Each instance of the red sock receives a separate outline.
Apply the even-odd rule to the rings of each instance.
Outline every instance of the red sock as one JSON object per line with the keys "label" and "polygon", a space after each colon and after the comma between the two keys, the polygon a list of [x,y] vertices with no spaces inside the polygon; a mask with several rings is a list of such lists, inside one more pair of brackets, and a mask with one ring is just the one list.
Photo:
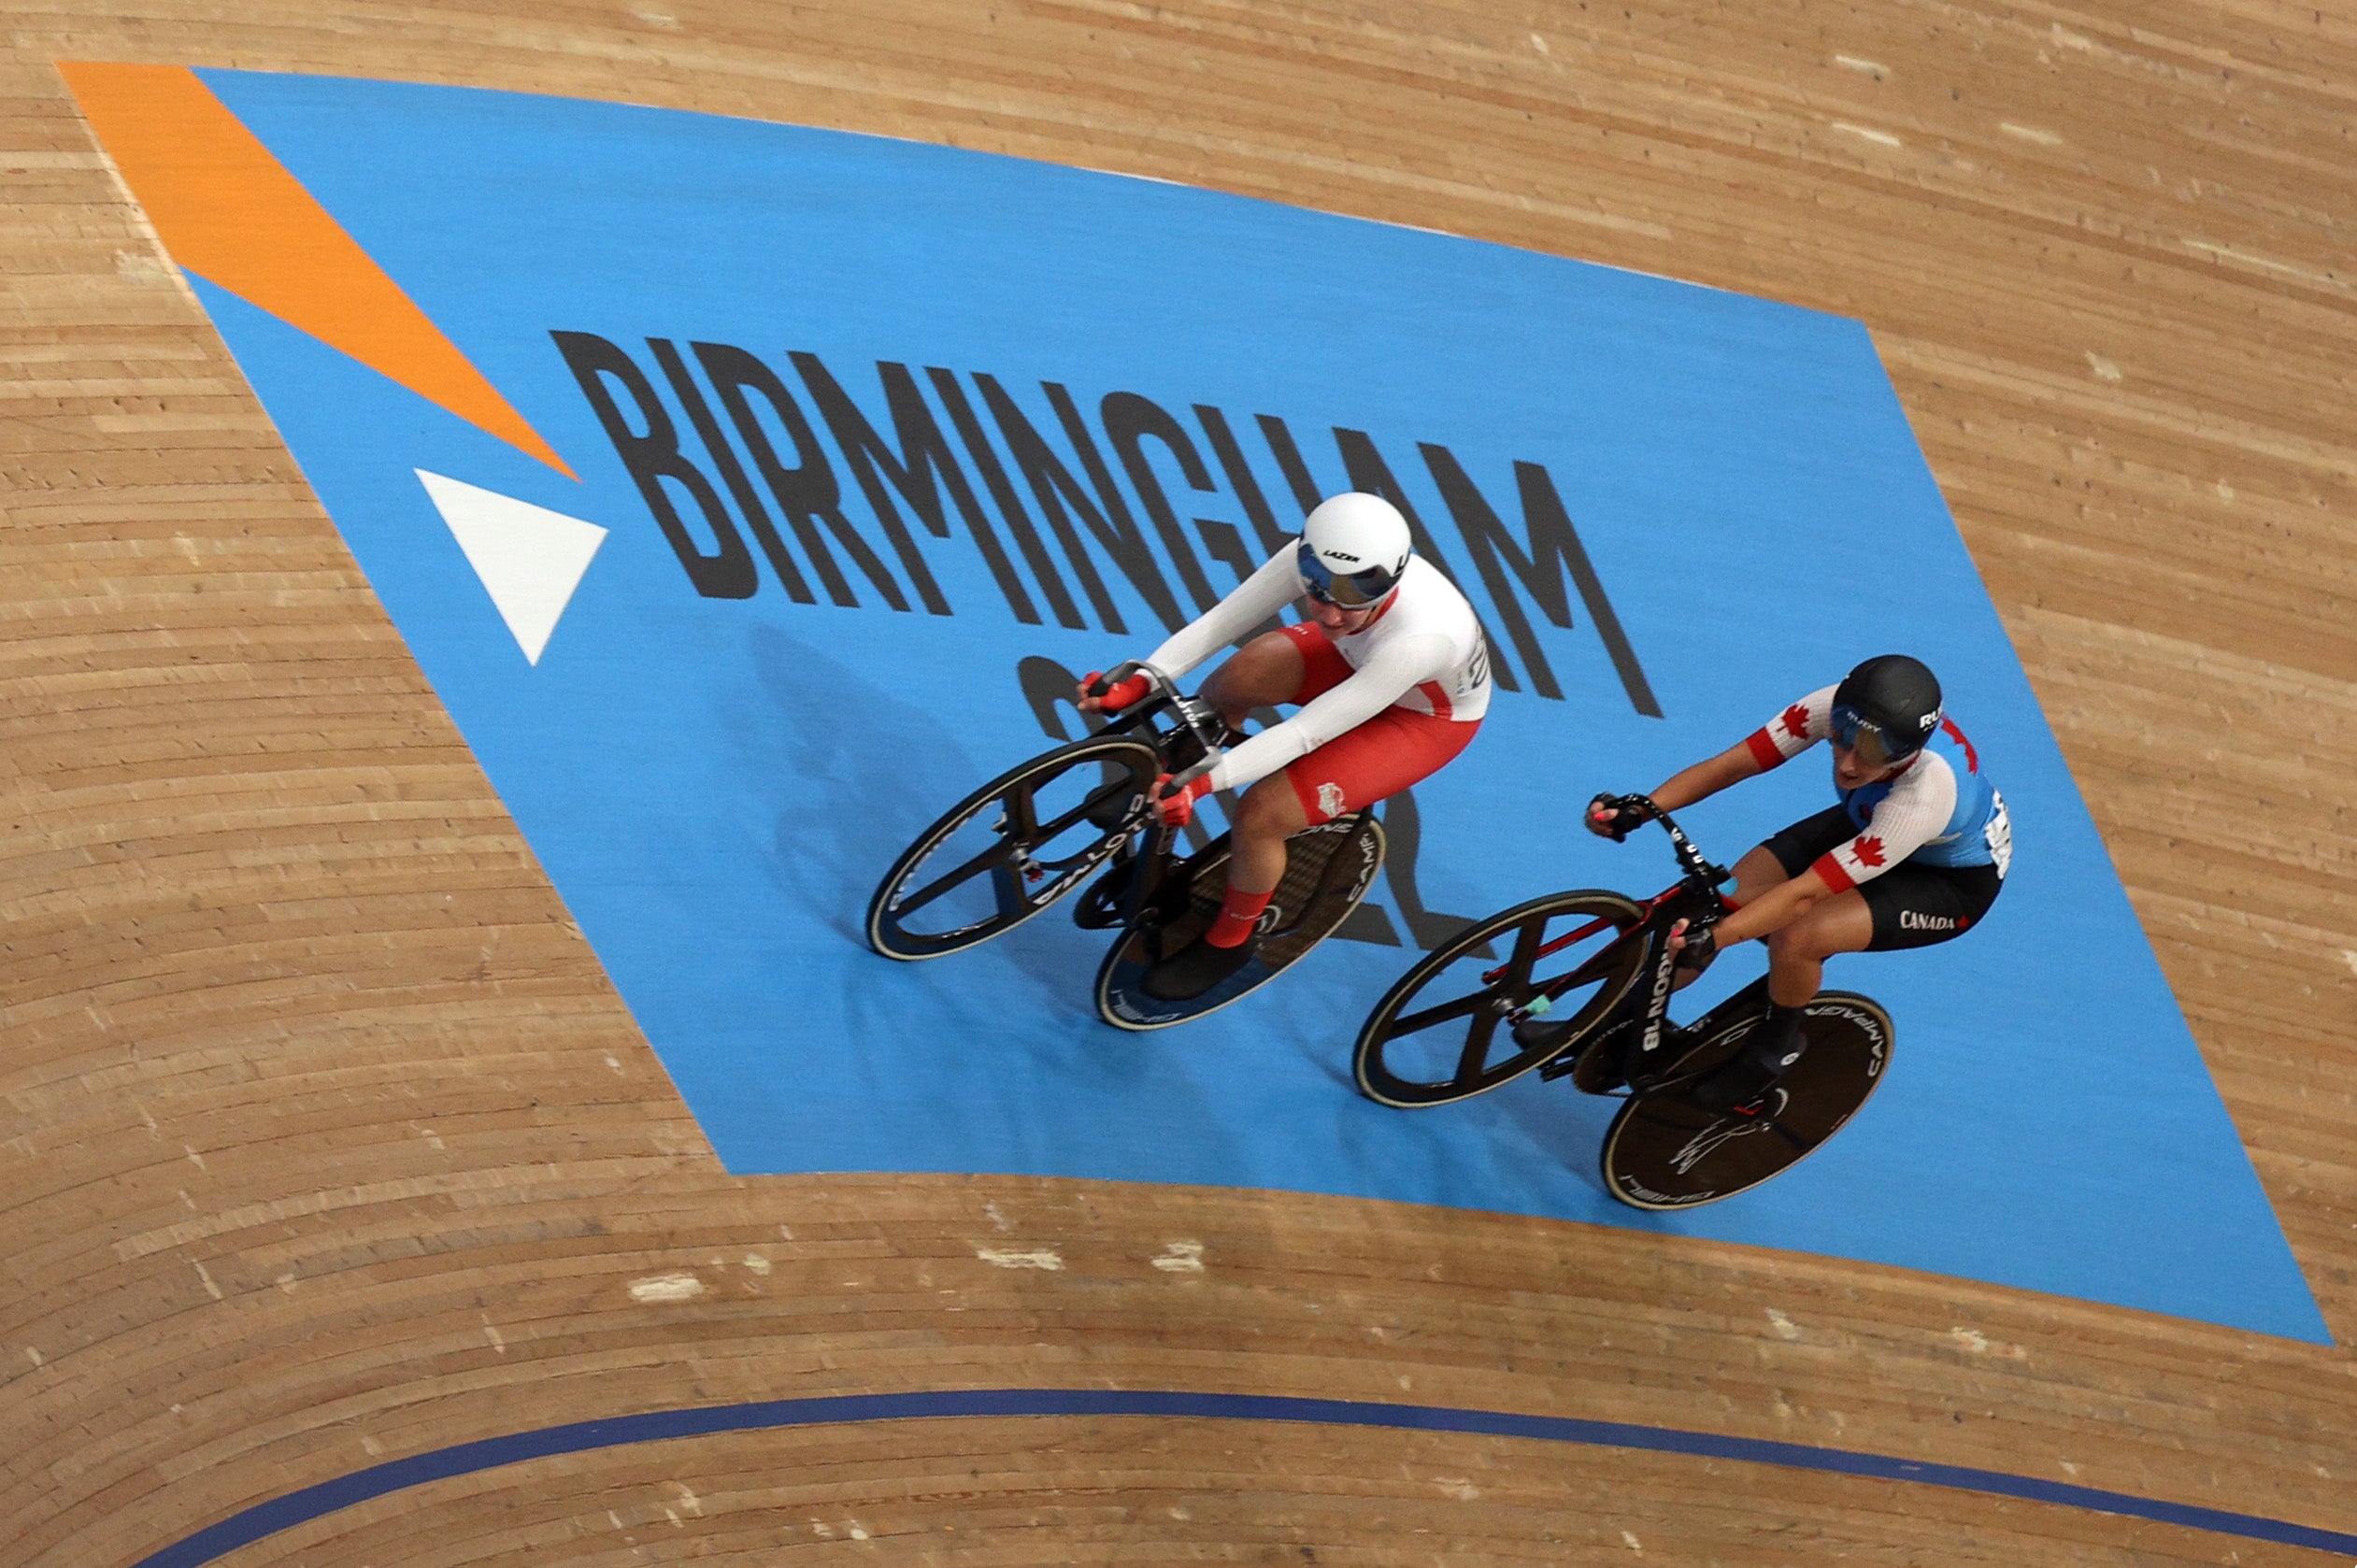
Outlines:
{"label": "red sock", "polygon": [[1273,891],[1248,892],[1231,887],[1226,892],[1221,913],[1207,934],[1206,940],[1210,946],[1231,949],[1246,941],[1273,895]]}

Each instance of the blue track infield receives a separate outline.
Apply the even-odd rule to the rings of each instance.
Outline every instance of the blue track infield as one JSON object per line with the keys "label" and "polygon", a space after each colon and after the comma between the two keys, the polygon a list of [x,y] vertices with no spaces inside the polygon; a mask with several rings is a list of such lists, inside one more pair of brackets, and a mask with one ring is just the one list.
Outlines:
{"label": "blue track infield", "polygon": [[639,1414],[486,1439],[387,1462],[250,1507],[141,1560],[134,1568],[197,1568],[264,1537],[378,1497],[510,1464],[641,1443],[797,1426],[927,1418],[1000,1418],[1016,1417],[1205,1418],[1313,1423],[1515,1438],[1737,1461],[1945,1488],[2066,1506],[2348,1556],[2357,1552],[2357,1535],[2240,1514],[1966,1467],[1919,1462],[1864,1453],[1621,1423],[1394,1404],[1154,1390],[983,1390],[797,1399]]}
{"label": "blue track infield", "polygon": [[[939,148],[692,114],[404,84],[207,71],[204,78],[581,476],[577,483],[207,281],[197,290],[392,616],[729,1170],[1009,1173],[1315,1191],[1615,1223],[1927,1270],[2321,1342],[2325,1328],[1862,326],[1841,318],[1561,259],[1172,186]],[[1984,926],[1944,947],[1835,962],[1827,983],[1873,994],[1897,1020],[1893,1071],[1866,1110],[1820,1154],[1751,1195],[1694,1213],[1643,1217],[1610,1201],[1593,1173],[1608,1104],[1529,1079],[1464,1105],[1403,1115],[1355,1095],[1347,1057],[1359,1018],[1437,930],[1561,887],[1655,891],[1674,874],[1657,835],[1613,848],[1571,825],[1592,791],[1642,788],[1729,744],[1863,657],[1896,649],[1929,660],[2014,820],[2014,871]],[[1093,1019],[1087,987],[1106,941],[1052,913],[987,948],[911,966],[866,951],[860,919],[876,877],[936,811],[1075,723],[1055,700],[1067,676],[1143,653],[1299,526],[1303,499],[1350,486],[1393,491],[1486,620],[1504,690],[1472,749],[1416,794],[1364,941],[1330,941],[1275,986],[1193,1027],[1129,1036]],[[1723,860],[1831,799],[1821,753],[1688,813],[1687,826]],[[500,496],[596,525],[515,523]],[[472,520],[452,510],[450,480],[494,494]],[[1710,977],[1729,989],[1760,961],[1737,953]]]}

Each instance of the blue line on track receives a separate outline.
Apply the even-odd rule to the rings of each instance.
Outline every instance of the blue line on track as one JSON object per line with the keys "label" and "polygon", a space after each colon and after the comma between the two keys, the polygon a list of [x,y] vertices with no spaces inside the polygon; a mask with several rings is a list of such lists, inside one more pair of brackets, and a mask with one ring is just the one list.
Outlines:
{"label": "blue line on track", "polygon": [[1929,1485],[2075,1507],[2345,1555],[2357,1554],[2357,1535],[2241,1514],[1984,1470],[1777,1442],[1611,1422],[1386,1403],[1156,1390],[1011,1389],[805,1398],[638,1414],[479,1440],[380,1464],[250,1507],[143,1559],[135,1568],[200,1568],[248,1544],[354,1504],[421,1485],[528,1461],[648,1442],[773,1428],[924,1418],[1131,1417],[1242,1419],[1484,1434],[1731,1460]]}

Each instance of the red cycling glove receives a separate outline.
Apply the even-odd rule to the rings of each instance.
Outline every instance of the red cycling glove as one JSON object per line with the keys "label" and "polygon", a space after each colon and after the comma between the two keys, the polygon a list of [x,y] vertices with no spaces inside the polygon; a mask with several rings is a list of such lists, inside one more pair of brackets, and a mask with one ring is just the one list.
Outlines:
{"label": "red cycling glove", "polygon": [[[1118,712],[1148,696],[1152,689],[1152,679],[1142,671],[1109,686],[1099,698],[1101,709],[1108,713]],[[1084,687],[1093,686],[1103,678],[1103,672],[1092,671],[1083,680]]]}
{"label": "red cycling glove", "polygon": [[1192,818],[1195,801],[1213,791],[1208,771],[1179,784],[1175,784],[1173,776],[1164,773],[1157,777],[1154,794],[1163,825],[1175,829],[1184,827]]}

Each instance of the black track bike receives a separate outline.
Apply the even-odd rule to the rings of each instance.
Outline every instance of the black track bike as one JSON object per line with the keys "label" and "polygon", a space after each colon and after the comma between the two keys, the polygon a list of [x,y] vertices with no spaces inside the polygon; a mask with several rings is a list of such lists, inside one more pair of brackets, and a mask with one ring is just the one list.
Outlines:
{"label": "black track bike", "polygon": [[[976,790],[924,830],[887,871],[870,902],[865,927],[871,947],[885,957],[912,962],[947,956],[1002,935],[1088,884],[1073,912],[1076,925],[1119,933],[1095,978],[1099,1017],[1124,1030],[1156,1030],[1203,1016],[1258,990],[1342,925],[1368,891],[1384,862],[1385,841],[1379,821],[1364,810],[1310,828],[1288,840],[1288,868],[1263,918],[1255,958],[1204,995],[1177,1002],[1153,998],[1141,986],[1147,968],[1195,939],[1217,915],[1225,894],[1229,840],[1223,833],[1189,856],[1178,854],[1178,832],[1163,824],[1150,796],[1158,775],[1183,773],[1235,739],[1209,706],[1181,697],[1152,671],[1155,689],[1085,738],[1044,752]],[[1131,663],[1099,677],[1090,688],[1097,694],[1139,666]]]}
{"label": "black track bike", "polygon": [[1705,1109],[1688,1091],[1736,1055],[1768,1008],[1764,976],[1681,1029],[1666,1017],[1679,956],[1667,946],[1671,929],[1683,919],[1691,930],[1711,924],[1729,910],[1719,890],[1729,880],[1648,797],[1623,796],[1617,804],[1663,825],[1683,875],[1677,883],[1647,902],[1599,890],[1567,891],[1531,901],[1474,923],[1410,969],[1379,1002],[1362,1027],[1353,1054],[1357,1085],[1373,1100],[1405,1109],[1444,1105],[1485,1092],[1533,1070],[1591,1093],[1626,1095],[1600,1151],[1603,1179],[1614,1198],[1639,1209],[1674,1210],[1726,1199],[1782,1173],[1822,1144],[1864,1105],[1887,1068],[1895,1033],[1888,1014],[1869,997],[1821,991],[1804,1015],[1805,1054],[1761,1099],[1729,1111]]}

